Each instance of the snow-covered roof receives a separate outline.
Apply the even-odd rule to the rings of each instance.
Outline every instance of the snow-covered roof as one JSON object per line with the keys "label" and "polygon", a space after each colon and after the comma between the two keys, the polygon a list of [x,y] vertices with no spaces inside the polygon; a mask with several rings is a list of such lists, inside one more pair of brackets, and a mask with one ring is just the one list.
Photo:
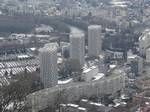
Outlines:
{"label": "snow-covered roof", "polygon": [[71,78],[66,80],[61,81],[63,80],[58,80],[58,83],[59,85],[66,84],[72,81],[74,79]]}

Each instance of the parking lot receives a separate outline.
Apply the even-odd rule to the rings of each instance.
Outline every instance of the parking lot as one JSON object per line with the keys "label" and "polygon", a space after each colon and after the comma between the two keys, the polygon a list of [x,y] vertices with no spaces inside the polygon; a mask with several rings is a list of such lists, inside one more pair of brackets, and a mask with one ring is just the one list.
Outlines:
{"label": "parking lot", "polygon": [[9,81],[7,80],[11,79],[11,75],[15,75],[21,73],[22,73],[26,70],[28,72],[32,72],[36,71],[36,70],[39,66],[39,60],[37,59],[28,59],[26,60],[11,61],[5,62],[0,62],[0,86],[4,85],[8,85],[9,83]]}

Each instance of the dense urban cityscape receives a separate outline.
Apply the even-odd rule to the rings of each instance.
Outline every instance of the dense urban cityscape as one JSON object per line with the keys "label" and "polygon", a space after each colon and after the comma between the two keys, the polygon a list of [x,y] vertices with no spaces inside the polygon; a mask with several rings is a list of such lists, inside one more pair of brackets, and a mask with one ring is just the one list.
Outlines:
{"label": "dense urban cityscape", "polygon": [[150,112],[150,0],[0,0],[0,112]]}

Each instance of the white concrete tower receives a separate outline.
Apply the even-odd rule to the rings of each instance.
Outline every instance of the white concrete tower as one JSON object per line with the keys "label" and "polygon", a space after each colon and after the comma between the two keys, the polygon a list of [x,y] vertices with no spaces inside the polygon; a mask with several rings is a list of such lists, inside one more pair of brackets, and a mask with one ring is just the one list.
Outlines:
{"label": "white concrete tower", "polygon": [[90,57],[94,56],[98,56],[100,53],[102,49],[102,44],[101,33],[102,27],[99,25],[92,25],[88,27],[88,54]]}
{"label": "white concrete tower", "polygon": [[71,34],[70,37],[70,57],[71,59],[79,61],[81,67],[85,66],[84,65],[84,61],[85,51],[85,43],[84,34],[82,33],[80,34]]}
{"label": "white concrete tower", "polygon": [[57,59],[57,46],[56,46],[53,44],[48,44],[46,45],[38,51],[41,53],[39,53],[40,63],[40,77],[42,82],[44,86],[44,88],[47,88],[52,87],[56,85],[57,85],[58,79],[57,80],[58,76],[58,72]]}

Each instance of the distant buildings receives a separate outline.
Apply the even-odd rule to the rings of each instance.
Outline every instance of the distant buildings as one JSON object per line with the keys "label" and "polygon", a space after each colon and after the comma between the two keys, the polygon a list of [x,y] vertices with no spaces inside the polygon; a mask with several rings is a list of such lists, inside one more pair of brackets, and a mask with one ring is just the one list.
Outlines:
{"label": "distant buildings", "polygon": [[67,112],[65,111],[72,112],[88,112],[86,108],[80,107],[78,106],[80,105],[72,104],[60,104],[60,112]]}
{"label": "distant buildings", "polygon": [[71,103],[65,104],[60,104],[60,111],[58,112],[111,112],[112,108],[113,107],[107,107],[104,105],[103,104],[90,101],[87,99],[81,99],[81,101],[77,104],[69,104]]}
{"label": "distant buildings", "polygon": [[142,90],[146,90],[150,89],[150,78],[148,77],[142,77],[138,78],[138,80],[136,82],[136,86]]}
{"label": "distant buildings", "polygon": [[139,47],[140,53],[141,55],[145,55],[146,51],[146,50],[150,45],[150,29],[146,29],[148,30],[145,30],[141,37],[139,39]]}
{"label": "distant buildings", "polygon": [[139,39],[139,49],[140,55],[145,56],[143,57],[147,57],[143,59],[145,59],[144,70],[146,73],[145,75],[149,77],[150,75],[150,29],[146,29],[143,33]]}
{"label": "distant buildings", "polygon": [[135,75],[139,75],[142,74],[144,66],[144,59],[141,57],[137,55],[131,53],[133,52],[129,51],[127,54],[127,62],[130,66],[131,68],[131,72],[135,74]]}
{"label": "distant buildings", "polygon": [[98,56],[100,53],[102,49],[102,44],[101,33],[102,27],[98,25],[92,25],[88,27],[88,53],[90,57],[94,56]]}
{"label": "distant buildings", "polygon": [[146,71],[146,74],[145,75],[149,77],[150,77],[150,48],[147,48],[146,51],[146,56],[144,57],[146,57],[144,65],[144,71]]}
{"label": "distant buildings", "polygon": [[146,62],[149,63],[150,63],[150,48],[146,49]]}
{"label": "distant buildings", "polygon": [[55,44],[48,44],[46,45],[38,51],[41,53],[39,54],[40,60],[40,77],[42,82],[44,86],[44,88],[47,88],[52,87],[56,85],[57,85],[58,79],[57,80],[58,75],[57,58],[57,45]]}
{"label": "distant buildings", "polygon": [[85,51],[85,47],[84,49],[85,45],[84,34],[71,34],[70,37],[70,58],[75,61],[78,61],[79,62],[81,67],[85,66],[84,65],[84,61]]}

